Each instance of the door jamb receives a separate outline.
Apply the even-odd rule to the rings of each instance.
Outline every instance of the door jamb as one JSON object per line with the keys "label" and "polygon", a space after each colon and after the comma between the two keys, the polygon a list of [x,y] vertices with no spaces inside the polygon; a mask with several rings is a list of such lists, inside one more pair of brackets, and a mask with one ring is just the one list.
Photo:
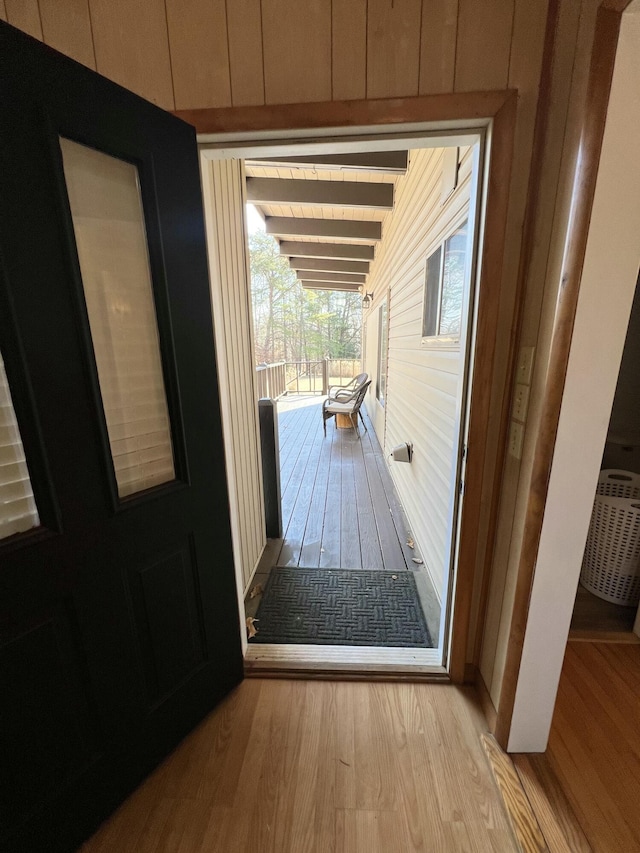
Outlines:
{"label": "door jamb", "polygon": [[[484,123],[491,126],[491,148],[486,178],[484,239],[480,256],[479,301],[476,325],[476,345],[471,383],[465,498],[461,512],[456,585],[451,606],[454,616],[451,634],[449,669],[451,682],[464,682],[472,612],[472,597],[475,578],[483,567],[483,549],[478,549],[481,504],[487,499],[487,485],[492,505],[500,497],[492,482],[485,483],[485,456],[489,430],[489,418],[498,317],[497,306],[500,300],[518,92],[511,90],[492,92],[459,93],[406,98],[246,107],[217,108],[175,111],[175,115],[192,124],[202,141],[212,141],[211,136],[249,134],[253,137],[271,138],[284,131],[303,134],[307,131],[336,128],[363,127],[369,132],[393,131],[394,125],[429,124],[433,129],[450,131]],[[492,549],[494,529],[489,531],[485,546]],[[481,632],[483,627],[479,621],[476,630]]]}

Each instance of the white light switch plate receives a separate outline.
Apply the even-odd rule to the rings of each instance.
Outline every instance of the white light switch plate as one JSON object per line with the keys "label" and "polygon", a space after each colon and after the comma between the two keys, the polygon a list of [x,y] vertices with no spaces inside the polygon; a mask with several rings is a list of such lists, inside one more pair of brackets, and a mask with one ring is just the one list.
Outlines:
{"label": "white light switch plate", "polygon": [[521,422],[525,422],[528,408],[530,390],[529,386],[522,384],[516,384],[513,405],[512,417],[516,420]]}
{"label": "white light switch plate", "polygon": [[529,386],[531,383],[535,347],[521,347],[516,372],[516,383]]}
{"label": "white light switch plate", "polygon": [[513,420],[511,423],[509,435],[508,451],[510,455],[517,459],[521,459],[522,455],[524,429],[523,425]]}

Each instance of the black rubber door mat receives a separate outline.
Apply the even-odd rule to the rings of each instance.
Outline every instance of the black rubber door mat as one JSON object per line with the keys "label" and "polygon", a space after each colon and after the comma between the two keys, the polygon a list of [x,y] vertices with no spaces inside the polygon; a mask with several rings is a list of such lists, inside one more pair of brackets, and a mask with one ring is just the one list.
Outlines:
{"label": "black rubber door mat", "polygon": [[253,626],[257,633],[249,642],[277,644],[317,644],[358,646],[434,648],[421,607],[413,573],[405,570],[393,571],[354,569],[296,568],[272,568]]}

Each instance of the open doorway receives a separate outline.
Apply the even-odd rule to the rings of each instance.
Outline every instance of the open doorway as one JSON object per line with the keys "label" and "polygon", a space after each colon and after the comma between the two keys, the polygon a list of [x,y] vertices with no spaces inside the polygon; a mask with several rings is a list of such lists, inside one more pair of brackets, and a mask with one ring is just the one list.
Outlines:
{"label": "open doorway", "polygon": [[[280,261],[284,260],[296,280],[320,302],[331,292],[353,297],[362,305],[361,359],[351,357],[350,374],[329,348],[322,358],[280,358],[266,363],[252,352],[253,381],[279,402],[283,528],[281,541],[270,542],[263,556],[239,583],[250,635],[247,659],[282,663],[302,655],[307,661],[416,667],[446,673],[450,633],[449,604],[454,583],[459,512],[464,493],[464,449],[476,296],[475,286],[484,132],[359,141],[242,147],[206,150],[213,174],[214,201],[207,213],[215,218],[229,198],[215,182],[234,162],[247,198],[255,205]],[[315,585],[323,573],[331,596],[347,572],[346,584],[365,583],[361,602],[379,595],[383,611],[387,593],[376,588],[382,578],[393,592],[406,581],[414,588],[410,605],[425,629],[422,636],[401,619],[393,642],[342,642],[293,633],[284,641],[267,623],[265,603],[277,576],[285,590],[275,613],[289,617],[302,598],[290,587],[304,578]],[[368,386],[354,426],[323,418],[323,404],[335,385],[346,385],[360,373],[367,373]],[[309,612],[293,618],[294,628],[309,620]],[[237,467],[238,452],[226,461]]]}
{"label": "open doorway", "polygon": [[577,590],[571,625],[570,638],[611,639],[633,639],[640,631],[638,608],[640,601],[640,418],[637,364],[640,351],[640,288],[636,287],[609,424],[583,560],[580,583]]}

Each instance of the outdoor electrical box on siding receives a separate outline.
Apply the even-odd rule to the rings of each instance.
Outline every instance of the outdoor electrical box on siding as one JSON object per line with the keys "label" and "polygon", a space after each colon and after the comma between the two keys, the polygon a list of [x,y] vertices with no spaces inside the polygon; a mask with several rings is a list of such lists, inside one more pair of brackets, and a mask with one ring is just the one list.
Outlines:
{"label": "outdoor electrical box on siding", "polygon": [[403,443],[393,448],[389,456],[396,462],[411,462],[413,454],[413,445],[410,443]]}

